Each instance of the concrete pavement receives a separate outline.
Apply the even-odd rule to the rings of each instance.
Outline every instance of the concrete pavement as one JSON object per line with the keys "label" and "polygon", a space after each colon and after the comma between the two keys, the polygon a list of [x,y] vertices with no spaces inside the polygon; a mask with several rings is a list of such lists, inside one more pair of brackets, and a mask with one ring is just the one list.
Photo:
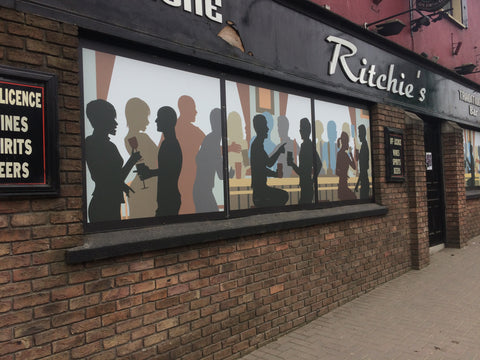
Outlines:
{"label": "concrete pavement", "polygon": [[342,359],[363,360],[410,360],[425,359],[480,360],[480,236],[469,242],[468,246],[462,249],[444,249],[432,255],[430,266],[420,271],[413,270],[402,276],[389,282],[316,320],[243,357],[242,360],[338,360]]}

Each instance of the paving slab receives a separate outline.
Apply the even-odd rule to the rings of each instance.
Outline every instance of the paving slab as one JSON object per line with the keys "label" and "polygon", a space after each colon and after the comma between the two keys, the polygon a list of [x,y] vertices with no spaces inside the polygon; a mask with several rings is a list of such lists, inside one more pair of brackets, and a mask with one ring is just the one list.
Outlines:
{"label": "paving slab", "polygon": [[289,333],[243,357],[241,360],[335,360],[343,359],[360,360],[442,360],[480,360],[480,236],[469,242],[468,246],[461,249],[444,249],[432,255],[429,266],[421,270],[413,270],[389,282],[296,330]]}

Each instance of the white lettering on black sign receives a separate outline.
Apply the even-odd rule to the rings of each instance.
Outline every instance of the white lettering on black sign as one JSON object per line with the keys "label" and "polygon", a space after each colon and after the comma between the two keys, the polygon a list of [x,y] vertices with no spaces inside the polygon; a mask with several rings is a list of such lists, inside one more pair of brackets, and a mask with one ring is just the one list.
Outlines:
{"label": "white lettering on black sign", "polygon": [[480,101],[480,96],[478,95],[472,94],[462,90],[458,90],[459,96],[459,100],[460,100],[468,104],[469,104],[468,111],[469,115],[473,116],[474,117],[478,117],[480,112],[479,113]]}
{"label": "white lettering on black sign", "polygon": [[44,104],[44,87],[17,83],[0,81],[0,184],[15,184],[19,185],[26,184],[46,184],[45,163],[45,127]]}
{"label": "white lettering on black sign", "polygon": [[199,16],[204,16],[210,20],[215,22],[222,23],[222,15],[219,11],[222,6],[222,0],[162,0],[164,4],[174,7],[182,7],[185,12],[194,13]]}
{"label": "white lettering on black sign", "polygon": [[[421,88],[416,91],[414,84],[407,81],[405,73],[396,71],[395,64],[390,64],[387,72],[383,73],[377,73],[376,65],[372,64],[368,66],[368,60],[362,57],[359,62],[361,66],[355,74],[351,69],[358,49],[353,43],[341,38],[333,36],[328,36],[325,40],[335,44],[329,64],[328,75],[334,75],[339,66],[348,80],[354,83],[362,84],[371,88],[375,88],[405,97],[409,99],[415,99],[419,102],[425,101],[427,92],[426,88]],[[416,74],[416,79],[422,78],[420,69]],[[347,50],[347,53],[341,54],[343,48]]]}

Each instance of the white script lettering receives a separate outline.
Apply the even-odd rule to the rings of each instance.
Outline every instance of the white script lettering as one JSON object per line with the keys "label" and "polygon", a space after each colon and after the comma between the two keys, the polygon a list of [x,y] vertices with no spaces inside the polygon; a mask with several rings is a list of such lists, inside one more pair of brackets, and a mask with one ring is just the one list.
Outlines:
{"label": "white script lettering", "polygon": [[[387,73],[377,74],[377,66],[373,64],[368,67],[368,61],[365,57],[360,59],[360,68],[357,75],[352,70],[349,63],[354,59],[358,51],[357,47],[353,43],[341,38],[333,36],[327,36],[326,41],[335,44],[329,64],[328,75],[335,75],[338,65],[346,77],[350,82],[362,84],[372,88],[376,88],[411,99],[415,97],[415,86],[411,83],[406,83],[406,77],[405,73],[398,74],[394,64],[390,64]],[[418,101],[423,102],[426,97],[426,88],[421,88],[418,92]],[[422,73],[418,71],[416,75],[419,79]],[[342,53],[342,49],[347,50]]]}

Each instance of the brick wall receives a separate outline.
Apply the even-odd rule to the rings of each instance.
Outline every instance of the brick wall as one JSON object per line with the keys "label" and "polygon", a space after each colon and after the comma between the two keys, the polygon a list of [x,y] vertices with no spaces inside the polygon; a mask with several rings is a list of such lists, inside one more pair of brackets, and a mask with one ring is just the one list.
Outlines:
{"label": "brick wall", "polygon": [[147,359],[220,359],[235,358],[289,330],[301,325],[408,271],[412,266],[410,235],[409,183],[385,183],[385,155],[383,126],[405,128],[405,114],[401,110],[381,105],[372,109],[372,141],[376,202],[389,207],[387,215],[267,234],[122,257],[79,265],[67,266],[64,260],[64,250],[82,244],[81,199],[82,192],[77,29],[73,26],[1,8],[0,15],[0,60],[2,64],[57,73],[59,80],[59,106],[61,197],[50,199],[1,200],[0,205],[0,359]]}
{"label": "brick wall", "polygon": [[425,160],[424,131],[424,125],[422,120],[416,115],[411,113],[407,113],[405,118],[406,122],[406,131],[405,158],[407,170],[407,181],[409,192],[409,209],[410,231],[410,238],[412,262],[412,267],[416,269],[421,269],[429,264],[429,245],[428,222],[427,186]]}
{"label": "brick wall", "polygon": [[465,226],[464,235],[465,239],[469,240],[475,237],[480,235],[480,223],[478,220],[478,215],[480,212],[480,201],[479,197],[474,199],[468,199],[465,206],[464,217]]}
{"label": "brick wall", "polygon": [[466,199],[465,186],[464,152],[463,143],[463,130],[457,125],[450,122],[445,122],[442,127],[442,139],[445,192],[446,246],[451,247],[462,247],[466,245],[468,238],[466,237],[465,220]]}

